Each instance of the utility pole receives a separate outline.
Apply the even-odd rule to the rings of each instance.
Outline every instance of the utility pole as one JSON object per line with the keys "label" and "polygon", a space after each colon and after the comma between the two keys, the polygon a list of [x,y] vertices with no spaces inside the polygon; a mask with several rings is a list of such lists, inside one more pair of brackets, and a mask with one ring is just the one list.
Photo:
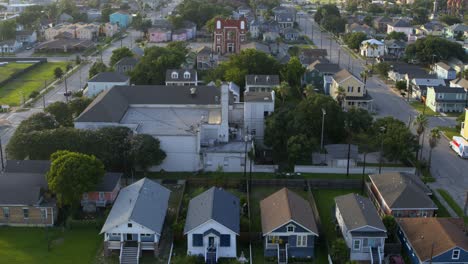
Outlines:
{"label": "utility pole", "polygon": [[340,65],[340,61],[341,49],[339,49],[338,52],[338,63],[336,64]]}
{"label": "utility pole", "polygon": [[66,73],[64,77],[65,90],[65,94],[64,94],[66,98],[66,102],[68,103],[68,91],[67,82],[67,78]]}
{"label": "utility pole", "polygon": [[0,151],[1,167],[3,172],[4,168],[4,161],[3,152],[3,148],[1,138],[0,136]]}
{"label": "utility pole", "polygon": [[331,35],[329,36],[330,42],[330,48],[329,46],[330,50],[330,62],[332,62],[332,39]]}

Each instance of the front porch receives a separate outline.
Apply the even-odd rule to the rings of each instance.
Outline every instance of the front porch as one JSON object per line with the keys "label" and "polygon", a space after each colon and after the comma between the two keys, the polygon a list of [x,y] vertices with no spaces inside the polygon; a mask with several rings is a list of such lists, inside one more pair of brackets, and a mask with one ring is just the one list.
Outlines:
{"label": "front porch", "polygon": [[157,255],[159,240],[159,236],[155,234],[123,233],[105,233],[104,238],[105,250],[121,250],[124,245],[135,245],[139,247],[140,251],[146,250],[151,251],[155,251],[155,255]]}
{"label": "front porch", "polygon": [[366,93],[363,97],[351,96],[346,96],[346,97],[343,103],[345,109],[349,109],[354,107],[357,108],[361,108],[367,110],[370,112],[374,111],[373,110],[373,99],[370,95]]}

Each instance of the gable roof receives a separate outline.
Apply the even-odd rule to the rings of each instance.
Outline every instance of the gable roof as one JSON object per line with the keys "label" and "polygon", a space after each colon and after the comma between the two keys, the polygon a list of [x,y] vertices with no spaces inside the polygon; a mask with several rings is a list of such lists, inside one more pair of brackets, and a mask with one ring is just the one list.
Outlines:
{"label": "gable roof", "polygon": [[400,19],[391,24],[391,26],[396,27],[412,27],[410,23],[407,21],[403,19]]}
{"label": "gable roof", "polygon": [[338,83],[340,83],[351,77],[352,77],[361,82],[362,82],[361,80],[356,77],[347,70],[346,69],[342,69],[342,70],[336,73],[333,77],[334,80]]}
{"label": "gable roof", "polygon": [[119,82],[125,82],[129,81],[130,78],[127,76],[118,72],[100,72],[91,78],[88,82],[110,82],[114,83]]}
{"label": "gable roof", "polygon": [[100,232],[101,234],[108,231],[117,226],[133,221],[153,231],[158,234],[161,234],[166,214],[170,195],[170,191],[161,185],[147,178],[144,178],[120,190],[119,194],[107,218],[105,223]]}
{"label": "gable roof", "polygon": [[50,168],[51,162],[48,160],[6,160],[6,165],[4,171],[8,173],[33,173],[44,174],[48,172]]}
{"label": "gable roof", "polygon": [[431,89],[433,89],[435,93],[466,93],[465,89],[460,87],[456,87],[442,86],[429,86],[426,88]]}
{"label": "gable roof", "polygon": [[365,40],[361,42],[361,45],[369,44],[370,45],[374,45],[383,46],[384,44],[382,42],[375,39],[367,39],[369,40]]}
{"label": "gable roof", "polygon": [[109,172],[108,172],[104,174],[104,176],[101,182],[95,187],[93,191],[96,192],[111,192],[113,191],[123,175],[123,173]]}
{"label": "gable roof", "polygon": [[386,233],[386,229],[378,214],[376,209],[371,201],[367,198],[363,197],[358,194],[351,193],[349,194],[335,197],[335,202],[338,209],[348,230],[350,231],[364,227],[369,226],[382,230]]}
{"label": "gable roof", "polygon": [[396,172],[389,173],[375,174],[368,176],[377,189],[385,201],[386,204],[392,209],[404,208],[408,209],[413,208],[432,208],[437,209],[437,207],[429,197],[430,191],[421,180],[420,178],[412,174]]}
{"label": "gable roof", "polygon": [[138,63],[138,59],[137,59],[133,57],[125,57],[120,60],[114,65],[115,67],[122,66],[126,65],[125,66],[129,65],[130,66],[134,66]]}
{"label": "gable roof", "polygon": [[[27,205],[32,206],[47,202],[40,200],[41,194],[41,190],[47,190],[48,186],[45,175],[45,173],[29,172],[0,172],[0,204],[5,205]],[[18,171],[22,171],[19,169],[13,168]],[[36,168],[32,168],[32,170],[36,170]],[[40,171],[43,169],[39,169],[36,171]]]}
{"label": "gable roof", "polygon": [[317,60],[315,61],[307,67],[307,70],[314,71],[312,70],[316,70],[321,73],[336,73],[340,71],[340,66],[337,64],[326,62],[324,62],[320,60]]}
{"label": "gable roof", "polygon": [[215,86],[196,86],[195,95],[190,94],[192,86],[174,86],[152,85],[137,85],[135,86],[115,86],[99,94],[96,98],[75,120],[75,122],[119,122],[125,114],[130,105],[156,105],[160,104],[165,105],[171,104],[184,105],[219,105],[221,97],[220,89]]}
{"label": "gable roof", "polygon": [[273,231],[277,228],[291,221],[291,220],[304,227],[318,236],[318,231],[313,212],[309,202],[295,193],[286,188],[282,188],[282,189],[263,199],[260,203],[262,230],[264,235]]}
{"label": "gable roof", "polygon": [[445,63],[443,62],[437,62],[436,65],[437,66],[448,71],[451,70],[452,70],[454,69]]}
{"label": "gable roof", "polygon": [[462,218],[436,218],[432,217],[428,218],[418,218],[398,218],[397,221],[403,231],[405,236],[411,245],[417,255],[422,262],[428,261],[431,257],[431,250],[433,256],[437,256],[450,250],[458,246],[468,252],[468,240],[466,236],[466,231]]}
{"label": "gable roof", "polygon": [[466,89],[468,89],[468,80],[463,78],[458,78],[450,81],[451,84],[460,86]]}
{"label": "gable roof", "polygon": [[246,85],[268,85],[275,86],[279,85],[279,76],[277,75],[245,75]]}
{"label": "gable roof", "polygon": [[184,231],[184,235],[208,221],[213,220],[234,232],[239,234],[240,230],[240,202],[237,197],[221,188],[211,187],[211,188],[199,195],[191,199],[189,203]]}

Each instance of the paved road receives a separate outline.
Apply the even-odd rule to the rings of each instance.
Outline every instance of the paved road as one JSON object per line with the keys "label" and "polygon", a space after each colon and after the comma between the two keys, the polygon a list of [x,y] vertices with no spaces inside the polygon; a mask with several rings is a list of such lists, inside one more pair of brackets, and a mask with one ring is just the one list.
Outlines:
{"label": "paved road", "polygon": [[[464,206],[468,188],[468,160],[461,160],[453,151],[448,148],[448,139],[442,138],[438,146],[433,149],[431,174],[437,179],[436,183],[432,184],[432,188],[443,188],[449,191],[460,206]],[[366,63],[361,59],[350,56],[346,50],[342,47],[326,32],[322,32],[318,26],[308,14],[298,18],[299,24],[304,33],[311,38],[317,47],[321,47],[328,50],[329,58],[332,62],[339,63],[341,67],[349,70],[358,77],[364,69]],[[381,80],[375,76],[368,79],[366,86],[369,93],[374,99],[374,108],[377,110],[376,117],[392,116],[408,124],[411,117],[413,121],[417,113],[407,102],[404,98],[394,92]],[[439,126],[456,126],[455,118],[439,117],[429,117],[429,129]],[[426,135],[424,143],[423,152],[424,159],[428,159],[429,153],[429,148]]]}

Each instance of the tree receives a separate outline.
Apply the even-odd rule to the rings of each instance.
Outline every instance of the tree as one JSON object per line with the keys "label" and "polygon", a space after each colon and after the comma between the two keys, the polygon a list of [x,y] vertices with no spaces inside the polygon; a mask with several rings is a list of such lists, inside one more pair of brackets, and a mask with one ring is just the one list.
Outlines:
{"label": "tree", "polygon": [[[419,144],[421,140],[421,136],[425,131],[428,125],[428,120],[426,116],[422,114],[419,114],[414,121],[413,124],[416,128],[416,132],[418,136],[418,144]],[[418,152],[416,152],[416,159],[418,159]],[[422,145],[421,147],[421,153],[422,151]],[[419,147],[418,150],[419,152]]]}
{"label": "tree", "polygon": [[8,40],[14,38],[15,38],[16,30],[16,24],[15,20],[5,20],[7,21],[0,22],[0,41]]}
{"label": "tree", "polygon": [[300,87],[302,78],[305,72],[305,68],[302,65],[298,57],[292,57],[289,61],[281,71],[280,74],[281,74],[282,80],[287,82],[293,87]]}
{"label": "tree", "polygon": [[336,5],[332,4],[324,4],[326,5],[321,5],[317,10],[317,11],[314,16],[314,18],[315,22],[320,23],[321,23],[324,18],[328,16],[336,16],[340,17],[340,12]]}
{"label": "tree", "polygon": [[32,115],[28,118],[22,121],[15,131],[15,134],[20,133],[27,133],[35,131],[40,131],[49,129],[53,129],[58,127],[58,125],[55,119],[52,115],[43,112],[39,112]]}
{"label": "tree", "polygon": [[366,132],[371,128],[373,121],[373,117],[367,110],[360,108],[351,108],[345,113],[346,119],[349,123],[349,129],[350,131],[353,135]]}
{"label": "tree", "polygon": [[392,215],[387,215],[382,218],[382,221],[387,231],[389,241],[393,243],[396,239],[396,235],[397,229],[398,228],[397,223],[395,219]]}
{"label": "tree", "polygon": [[428,164],[429,166],[429,170],[430,170],[432,158],[432,153],[433,149],[437,146],[441,137],[441,133],[439,129],[438,128],[434,128],[430,131],[429,144],[430,148]]}
{"label": "tree", "polygon": [[96,61],[91,67],[89,71],[89,78],[91,78],[95,76],[95,75],[99,73],[108,71],[109,70],[107,66],[107,65],[100,61]]}
{"label": "tree", "polygon": [[156,166],[162,163],[166,156],[165,152],[160,149],[160,141],[152,136],[144,134],[139,134],[134,136],[132,140],[131,155],[133,162],[133,164],[141,169],[145,172],[152,166]]}
{"label": "tree", "polygon": [[372,16],[368,15],[366,16],[365,16],[363,20],[365,24],[371,26],[374,20]]}
{"label": "tree", "polygon": [[435,55],[437,60],[445,60],[454,57],[458,58],[463,61],[468,57],[465,53],[462,47],[459,43],[453,42],[439,37],[433,36],[428,36],[424,38],[416,40],[416,42],[408,45],[405,51],[405,55],[406,59],[414,59],[418,60],[422,63],[432,63],[433,59],[434,59],[433,55]]}
{"label": "tree", "polygon": [[382,6],[378,4],[372,4],[368,5],[368,6],[366,10],[368,13],[375,14],[384,13],[384,10]]}
{"label": "tree", "polygon": [[339,86],[337,90],[335,92],[336,99],[338,103],[341,106],[339,107],[343,107],[343,103],[346,96],[346,92],[344,88],[340,86]]}
{"label": "tree", "polygon": [[412,8],[412,16],[413,20],[412,21],[414,25],[422,25],[428,22],[429,20],[429,10],[426,8],[422,7]]}
{"label": "tree", "polygon": [[448,25],[449,26],[460,23],[462,23],[462,21],[459,17],[447,14],[443,15],[438,19],[442,22]]}
{"label": "tree", "polygon": [[347,246],[345,241],[341,238],[332,242],[330,250],[330,254],[333,261],[333,263],[341,264],[345,264],[349,259],[349,250]]}
{"label": "tree", "polygon": [[389,63],[385,62],[382,62],[375,65],[375,71],[380,75],[385,78],[389,77],[388,76],[388,72],[390,71],[391,67]]}
{"label": "tree", "polygon": [[184,20],[188,20],[192,21],[197,24],[197,27],[201,28],[205,25],[207,21],[218,15],[227,16],[231,14],[231,10],[238,7],[234,5],[236,1],[231,1],[221,0],[216,2],[212,2],[200,0],[185,0],[179,4],[175,10],[174,15],[180,16]]}
{"label": "tree", "polygon": [[70,101],[68,105],[71,112],[74,118],[78,117],[89,105],[93,100],[90,98],[84,97],[80,97],[82,98],[77,98]]}
{"label": "tree", "polygon": [[63,71],[60,67],[56,67],[54,70],[54,75],[56,79],[60,79],[63,75]]}
{"label": "tree", "polygon": [[81,59],[80,55],[76,55],[75,62],[76,66],[77,65],[81,64]]}
{"label": "tree", "polygon": [[343,36],[343,40],[348,47],[355,50],[359,49],[362,42],[367,39],[367,35],[365,33],[361,32],[355,32],[351,33],[348,33]]}
{"label": "tree", "polygon": [[133,55],[132,51],[127,47],[123,47],[121,48],[113,49],[112,54],[110,61],[110,65],[113,66],[120,60],[126,57],[132,57]]}
{"label": "tree", "polygon": [[51,114],[59,125],[65,127],[72,127],[73,125],[73,118],[72,111],[70,110],[68,105],[64,102],[59,101],[51,104],[47,106],[44,110],[46,112]]}
{"label": "tree", "polygon": [[112,9],[110,4],[104,4],[104,5],[101,11],[101,19],[103,23],[105,23],[109,22],[110,18],[110,15],[115,11]]}
{"label": "tree", "polygon": [[287,142],[288,160],[289,166],[292,167],[298,163],[305,161],[311,161],[312,157],[312,151],[316,149],[319,144],[315,138],[311,138],[303,134],[294,135],[289,138]]}
{"label": "tree", "polygon": [[47,174],[47,181],[50,190],[55,193],[58,201],[61,206],[68,205],[72,207],[76,206],[79,202],[83,193],[91,191],[101,182],[105,172],[103,163],[94,156],[74,152],[64,151],[59,151],[51,155],[51,166],[49,171]]}
{"label": "tree", "polygon": [[393,39],[397,40],[406,41],[407,39],[407,37],[405,33],[403,32],[399,32],[393,31],[389,33],[385,38],[385,39],[389,40]]}
{"label": "tree", "polygon": [[395,83],[395,87],[400,91],[402,91],[406,89],[407,88],[407,84],[406,81],[400,80],[402,81],[398,81]]}
{"label": "tree", "polygon": [[328,31],[329,31],[335,34],[342,33],[345,31],[345,27],[347,23],[347,20],[338,16],[330,15],[332,16],[328,16],[324,17],[320,24]]}

